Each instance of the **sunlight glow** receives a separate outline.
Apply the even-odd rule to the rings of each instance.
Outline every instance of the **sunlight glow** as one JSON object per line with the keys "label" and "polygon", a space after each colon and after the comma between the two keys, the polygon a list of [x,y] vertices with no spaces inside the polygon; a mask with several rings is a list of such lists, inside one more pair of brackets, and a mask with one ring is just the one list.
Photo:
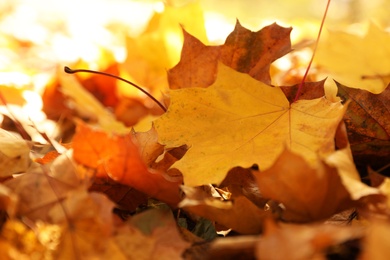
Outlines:
{"label": "sunlight glow", "polygon": [[154,8],[153,8],[155,12],[160,13],[162,13],[164,11],[165,7],[163,2],[157,2],[154,4]]}
{"label": "sunlight glow", "polygon": [[222,15],[212,12],[206,12],[205,15],[205,26],[208,39],[211,43],[216,44],[220,44],[224,42],[226,38],[226,36],[230,34],[233,31],[234,27],[234,23],[232,23],[225,19]]}
{"label": "sunlight glow", "polygon": [[0,72],[0,85],[4,85],[18,87],[25,86],[31,84],[31,77],[22,72],[12,71],[8,71],[10,72]]}
{"label": "sunlight glow", "polygon": [[25,113],[31,120],[35,121],[41,121],[47,118],[45,116],[41,111],[43,106],[42,100],[40,96],[40,95],[33,91],[29,91],[25,90],[22,94],[27,103],[23,106],[23,110]]}

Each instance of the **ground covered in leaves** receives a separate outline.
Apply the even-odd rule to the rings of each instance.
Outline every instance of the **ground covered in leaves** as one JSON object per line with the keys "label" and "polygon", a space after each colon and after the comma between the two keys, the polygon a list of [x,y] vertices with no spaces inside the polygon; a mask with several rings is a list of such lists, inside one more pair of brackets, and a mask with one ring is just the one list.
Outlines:
{"label": "ground covered in leaves", "polygon": [[[0,252],[4,259],[292,259],[385,259],[390,253],[390,178],[390,119],[389,58],[390,34],[372,22],[364,38],[345,32],[330,31],[320,42],[309,81],[299,86],[302,75],[299,52],[312,51],[313,45],[305,41],[295,51],[291,47],[290,34],[292,29],[272,23],[256,31],[247,30],[237,19],[235,28],[221,45],[208,45],[201,20],[188,20],[189,16],[202,17],[201,7],[195,3],[179,8],[167,6],[164,12],[154,16],[140,37],[126,39],[129,52],[124,63],[114,62],[106,52],[106,63],[100,71],[124,76],[147,89],[160,103],[112,79],[93,74],[66,74],[59,65],[39,96],[45,117],[39,123],[23,115],[22,109],[28,102],[24,94],[25,89],[4,84],[0,86],[3,118],[0,133],[0,199],[1,219]],[[166,41],[167,34],[183,36],[183,44],[179,61],[174,62],[175,46]],[[291,63],[290,69],[282,69],[272,64],[281,57]],[[89,68],[87,63],[81,61],[67,65],[73,68]],[[54,124],[52,131],[42,130],[44,124]],[[23,43],[27,49],[34,46]],[[4,37],[9,42],[17,40]]]}

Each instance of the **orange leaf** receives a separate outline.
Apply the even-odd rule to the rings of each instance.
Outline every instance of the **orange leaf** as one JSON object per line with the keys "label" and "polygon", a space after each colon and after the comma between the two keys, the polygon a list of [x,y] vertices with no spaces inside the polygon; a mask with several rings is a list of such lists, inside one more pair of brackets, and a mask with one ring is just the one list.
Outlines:
{"label": "orange leaf", "polygon": [[167,181],[160,173],[152,173],[149,171],[141,157],[139,148],[135,143],[135,139],[130,133],[125,135],[115,134],[110,134],[98,129],[93,129],[85,124],[80,122],[77,127],[73,141],[74,159],[78,162],[90,168],[96,169],[97,177],[108,177],[117,182],[123,184],[130,186],[140,191],[169,203],[176,204],[179,199],[179,191],[178,187],[179,183]]}
{"label": "orange leaf", "polygon": [[[80,78],[81,83],[85,89],[86,89],[92,94],[105,106],[112,107],[116,107],[119,100],[118,98],[116,88],[117,90],[117,80],[112,78],[94,74],[88,78],[83,80]],[[102,72],[104,72],[115,75],[119,74],[118,64],[114,64],[109,67]]]}

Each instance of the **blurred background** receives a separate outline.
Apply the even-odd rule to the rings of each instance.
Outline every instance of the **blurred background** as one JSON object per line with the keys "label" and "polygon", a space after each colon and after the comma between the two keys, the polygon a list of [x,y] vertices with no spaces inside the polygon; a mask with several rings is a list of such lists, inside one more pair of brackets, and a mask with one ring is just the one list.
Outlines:
{"label": "blurred background", "polygon": [[[221,43],[233,29],[236,19],[240,20],[241,24],[253,30],[259,30],[262,26],[277,21],[280,25],[293,27],[292,39],[294,41],[306,35],[316,35],[326,4],[325,0],[218,0],[202,0],[198,1],[185,0],[150,1],[132,0],[4,0],[0,2],[0,71],[9,70],[14,66],[11,53],[13,48],[8,49],[12,43],[11,38],[21,44],[41,46],[39,57],[49,64],[58,60],[68,62],[80,59],[91,62],[98,56],[99,50],[97,46],[105,48],[114,54],[115,60],[125,60],[126,50],[124,43],[126,36],[135,37],[141,33],[154,13],[161,13],[166,6],[179,7],[193,3],[198,2],[203,10],[204,24],[209,42],[214,43]],[[369,20],[374,21],[384,27],[389,26],[390,20],[388,13],[390,9],[390,0],[335,0],[331,2],[325,28],[338,29],[353,28]],[[194,23],[197,17],[193,17]]]}
{"label": "blurred background", "polygon": [[[22,105],[24,114],[37,122],[44,120],[46,115],[40,111],[46,102],[51,110],[53,119],[58,120],[55,104],[49,102],[56,95],[41,99],[48,86],[54,84],[63,66],[70,66],[111,72],[122,76],[147,88],[155,95],[161,95],[161,90],[167,88],[166,71],[179,62],[182,43],[182,35],[180,24],[188,31],[206,44],[221,44],[232,30],[237,19],[247,28],[256,31],[276,21],[280,26],[293,27],[291,36],[294,47],[307,40],[313,42],[317,34],[327,1],[323,0],[207,0],[170,0],[164,1],[116,0],[3,0],[0,3],[0,89],[8,104]],[[332,30],[345,30],[363,35],[369,21],[375,22],[383,28],[388,28],[390,24],[388,12],[390,8],[390,0],[335,0],[331,2],[325,28]],[[128,86],[120,88],[120,83],[115,83],[119,85],[117,95],[141,96],[140,91],[130,90]],[[310,53],[303,54],[303,70],[310,57]]]}

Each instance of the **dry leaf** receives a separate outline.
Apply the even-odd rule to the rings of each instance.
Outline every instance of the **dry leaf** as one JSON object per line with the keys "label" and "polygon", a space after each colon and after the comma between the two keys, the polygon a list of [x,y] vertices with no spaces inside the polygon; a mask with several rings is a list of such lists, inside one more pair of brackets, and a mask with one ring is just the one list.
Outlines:
{"label": "dry leaf", "polygon": [[[83,80],[81,77],[79,79],[83,87],[87,90],[99,101],[106,107],[116,107],[119,101],[117,90],[117,80],[113,78],[109,77],[104,77],[106,76],[92,74],[91,76]],[[119,71],[118,64],[113,64],[107,68],[102,72],[114,75],[119,75]]]}
{"label": "dry leaf", "polygon": [[158,172],[153,173],[149,171],[143,159],[140,154],[140,150],[136,143],[135,139],[131,133],[121,135],[117,134],[111,134],[98,129],[94,129],[82,123],[79,123],[73,140],[74,158],[77,162],[96,170],[97,177],[104,178],[108,177],[116,182],[130,186],[142,192],[171,204],[174,205],[179,201],[179,183],[175,182],[171,182],[167,180]]}
{"label": "dry leaf", "polygon": [[390,160],[390,101],[390,88],[388,87],[379,94],[373,94],[368,91],[350,88],[342,85],[336,81],[338,88],[338,94],[342,99],[351,101],[344,117],[347,129],[349,140],[356,164],[364,168],[368,166],[378,169],[386,165]]}
{"label": "dry leaf", "polygon": [[188,186],[194,186],[211,183],[219,184],[225,177],[228,171],[234,166],[249,167],[257,163],[260,169],[264,170],[270,167],[286,145],[294,152],[302,155],[311,163],[316,162],[318,154],[323,157],[335,151],[333,137],[346,108],[340,103],[332,103],[324,98],[309,100],[301,100],[290,105],[281,89],[268,86],[261,82],[257,81],[245,74],[239,73],[221,64],[216,82],[208,88],[189,88],[170,91],[171,103],[168,112],[155,121],[154,125],[159,136],[159,142],[169,147],[177,147],[185,144],[191,147],[184,156],[171,167],[180,170],[184,177],[184,183]]}
{"label": "dry leaf", "polygon": [[270,84],[269,68],[271,63],[287,53],[291,50],[291,45],[289,37],[292,28],[284,28],[279,26],[275,23],[265,27],[257,32],[253,32],[243,27],[237,20],[235,29],[227,38],[225,44],[220,46],[207,46],[184,30],[184,43],[180,61],[176,66],[168,71],[168,77],[170,88],[175,89],[194,87],[207,87],[215,82],[219,61],[237,71],[249,74],[254,78]]}

